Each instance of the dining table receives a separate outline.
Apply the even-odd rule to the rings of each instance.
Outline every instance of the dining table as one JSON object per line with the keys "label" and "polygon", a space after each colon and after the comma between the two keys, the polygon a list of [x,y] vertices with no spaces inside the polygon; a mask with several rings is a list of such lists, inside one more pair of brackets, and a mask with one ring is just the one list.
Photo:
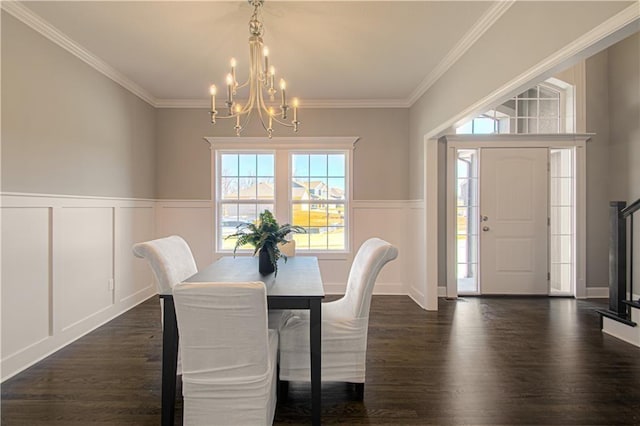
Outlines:
{"label": "dining table", "polygon": [[[224,256],[185,280],[190,283],[207,282],[263,282],[266,288],[268,309],[302,309],[310,311],[310,368],[311,390],[311,424],[321,425],[321,302],[325,295],[317,257],[310,256],[297,256],[279,259],[277,273],[263,275],[258,272],[258,256]],[[161,422],[163,426],[173,426],[175,421],[176,383],[179,337],[173,295],[159,295],[163,301],[162,395]]]}

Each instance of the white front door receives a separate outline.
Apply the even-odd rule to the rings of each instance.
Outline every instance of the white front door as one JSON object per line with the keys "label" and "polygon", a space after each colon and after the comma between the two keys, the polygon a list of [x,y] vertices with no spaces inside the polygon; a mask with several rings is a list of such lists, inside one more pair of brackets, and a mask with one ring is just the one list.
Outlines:
{"label": "white front door", "polygon": [[480,180],[480,294],[548,294],[548,148],[483,148],[481,152]]}

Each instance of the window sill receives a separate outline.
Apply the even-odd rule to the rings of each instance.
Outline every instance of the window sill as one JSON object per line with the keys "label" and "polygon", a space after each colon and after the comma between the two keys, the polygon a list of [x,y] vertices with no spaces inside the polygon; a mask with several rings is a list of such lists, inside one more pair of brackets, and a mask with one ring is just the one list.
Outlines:
{"label": "window sill", "polygon": [[[305,256],[310,256],[317,257],[319,261],[330,260],[348,260],[352,257],[350,252],[345,251],[335,252],[308,251],[304,250],[299,250],[296,252],[296,256],[304,257]],[[220,250],[214,253],[216,258],[224,256],[234,256],[233,251]],[[239,257],[243,257],[252,256],[252,251],[239,251],[234,255]]]}

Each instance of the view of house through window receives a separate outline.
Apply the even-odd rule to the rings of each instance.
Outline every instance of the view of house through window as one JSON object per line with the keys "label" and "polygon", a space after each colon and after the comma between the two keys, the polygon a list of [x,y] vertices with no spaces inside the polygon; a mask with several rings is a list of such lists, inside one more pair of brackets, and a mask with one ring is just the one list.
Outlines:
{"label": "view of house through window", "polygon": [[344,153],[319,154],[315,153],[296,153],[291,156],[292,171],[291,184],[291,213],[292,223],[305,228],[308,233],[293,235],[298,249],[345,250],[345,234],[346,178],[345,171],[346,159]]}
{"label": "view of house through window", "polygon": [[[231,234],[235,233],[237,225],[244,222],[255,222],[262,211],[271,210],[281,222],[285,220],[292,224],[304,227],[307,232],[303,234],[293,234],[297,250],[344,251],[347,247],[347,213],[348,209],[347,178],[347,153],[343,151],[320,152],[316,151],[304,152],[284,150],[276,150],[271,152],[223,151],[218,153],[216,180],[217,222],[217,249],[222,250],[232,250],[235,246],[235,239],[225,239]],[[289,193],[280,193],[275,190],[284,179],[289,184]],[[276,167],[276,159],[281,166]],[[289,167],[281,167],[288,163]]]}
{"label": "view of house through window", "polygon": [[236,232],[236,226],[243,222],[255,222],[259,214],[265,210],[274,211],[275,193],[274,189],[275,171],[275,157],[273,153],[222,153],[220,157],[220,167],[218,181],[218,194],[219,240],[218,247],[224,249],[233,249],[235,245],[235,240],[225,240],[227,236]]}

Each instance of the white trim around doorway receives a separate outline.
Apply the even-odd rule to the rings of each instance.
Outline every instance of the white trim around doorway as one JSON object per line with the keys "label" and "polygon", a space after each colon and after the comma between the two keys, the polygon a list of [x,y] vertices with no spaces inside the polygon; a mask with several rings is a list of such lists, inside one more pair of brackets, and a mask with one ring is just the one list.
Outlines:
{"label": "white trim around doorway", "polygon": [[576,274],[573,296],[577,298],[587,298],[586,279],[586,143],[594,134],[528,134],[524,135],[510,134],[494,135],[450,135],[444,136],[438,140],[446,145],[447,160],[446,185],[446,262],[447,268],[446,295],[449,299],[458,297],[457,283],[455,271],[456,265],[455,251],[456,225],[452,219],[455,215],[456,203],[454,192],[455,162],[455,149],[496,148],[575,148],[575,174],[576,178],[575,213],[576,226],[575,233],[575,270]]}

